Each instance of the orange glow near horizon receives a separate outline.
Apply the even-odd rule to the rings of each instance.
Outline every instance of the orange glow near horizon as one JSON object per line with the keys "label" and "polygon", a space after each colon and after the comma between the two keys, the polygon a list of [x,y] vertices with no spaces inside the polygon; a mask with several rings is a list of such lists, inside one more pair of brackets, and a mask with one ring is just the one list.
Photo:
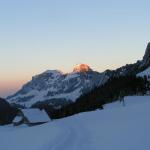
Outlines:
{"label": "orange glow near horizon", "polygon": [[20,89],[23,85],[24,84],[31,79],[32,75],[30,74],[28,74],[28,75],[22,72],[13,72],[15,73],[9,72],[4,72],[1,74],[0,81],[0,97],[5,97],[10,95],[13,94]]}
{"label": "orange glow near horizon", "polygon": [[3,97],[13,94],[21,88],[23,84],[27,82],[27,80],[23,80],[19,79],[14,80],[8,79],[10,80],[4,79],[6,80],[0,80],[0,97]]}

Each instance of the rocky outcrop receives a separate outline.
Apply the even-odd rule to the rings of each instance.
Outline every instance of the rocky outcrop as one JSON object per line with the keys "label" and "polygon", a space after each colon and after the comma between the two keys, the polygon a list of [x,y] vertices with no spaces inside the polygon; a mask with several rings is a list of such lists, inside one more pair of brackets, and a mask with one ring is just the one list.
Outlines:
{"label": "rocky outcrop", "polygon": [[145,54],[143,58],[143,65],[150,65],[150,41],[147,46]]}

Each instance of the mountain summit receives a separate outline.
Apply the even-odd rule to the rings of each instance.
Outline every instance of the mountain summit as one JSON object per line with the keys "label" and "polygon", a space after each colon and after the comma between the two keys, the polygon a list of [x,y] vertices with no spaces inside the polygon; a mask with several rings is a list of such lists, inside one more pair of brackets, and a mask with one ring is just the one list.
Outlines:
{"label": "mountain summit", "polygon": [[150,63],[150,41],[147,46],[145,54],[143,58],[143,62],[146,66],[147,65]]}
{"label": "mountain summit", "polygon": [[83,72],[94,71],[86,64],[79,64],[75,66],[73,70],[73,72]]}

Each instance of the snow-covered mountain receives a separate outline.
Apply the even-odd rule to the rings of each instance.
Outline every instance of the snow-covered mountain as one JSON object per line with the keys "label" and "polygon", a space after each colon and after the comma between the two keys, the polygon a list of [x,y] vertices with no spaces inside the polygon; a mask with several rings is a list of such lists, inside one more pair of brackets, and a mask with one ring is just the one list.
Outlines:
{"label": "snow-covered mountain", "polygon": [[7,100],[11,103],[13,103],[28,107],[29,107],[34,104],[39,102],[43,102],[54,105],[63,105],[69,102],[74,101],[82,94],[87,92],[94,88],[95,87],[100,85],[106,81],[106,77],[103,73],[99,73],[92,70],[88,65],[84,64],[82,64],[75,66],[75,67],[71,73],[65,74],[60,71],[56,70],[50,70],[46,71],[41,74],[34,76],[31,81],[24,85],[20,91],[13,95],[8,97]]}

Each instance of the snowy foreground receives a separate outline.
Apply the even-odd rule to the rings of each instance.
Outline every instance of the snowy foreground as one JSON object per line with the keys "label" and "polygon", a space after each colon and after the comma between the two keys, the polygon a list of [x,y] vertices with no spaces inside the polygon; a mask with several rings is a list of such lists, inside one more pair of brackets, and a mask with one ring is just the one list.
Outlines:
{"label": "snowy foreground", "polygon": [[63,119],[54,121],[43,125],[32,127],[22,126],[18,127],[14,127],[11,125],[0,127],[0,146],[2,150],[150,150],[150,96],[143,97],[126,97],[125,99],[126,103],[124,108],[120,102],[116,102],[111,104],[106,105],[104,110],[96,110],[98,111],[84,113]]}

